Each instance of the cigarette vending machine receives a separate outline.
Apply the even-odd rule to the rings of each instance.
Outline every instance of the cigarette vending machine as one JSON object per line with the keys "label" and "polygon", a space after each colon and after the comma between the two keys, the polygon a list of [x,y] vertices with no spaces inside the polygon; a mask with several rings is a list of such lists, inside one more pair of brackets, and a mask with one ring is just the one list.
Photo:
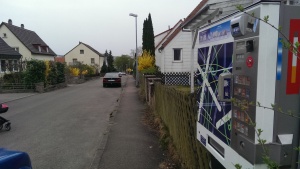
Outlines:
{"label": "cigarette vending machine", "polygon": [[[244,12],[238,12],[199,30],[198,67],[198,81],[201,86],[198,96],[199,107],[197,129],[197,138],[206,148],[224,167],[229,169],[238,164],[245,168],[266,169],[266,165],[262,158],[265,153],[283,169],[297,169],[298,153],[294,148],[299,146],[300,98],[299,92],[300,86],[300,54],[284,47],[284,43],[290,41],[293,45],[300,41],[300,6],[285,5],[280,1],[260,1],[246,8]],[[259,19],[266,19],[267,23]],[[280,32],[274,28],[280,28]],[[263,140],[264,144],[260,144]]]}

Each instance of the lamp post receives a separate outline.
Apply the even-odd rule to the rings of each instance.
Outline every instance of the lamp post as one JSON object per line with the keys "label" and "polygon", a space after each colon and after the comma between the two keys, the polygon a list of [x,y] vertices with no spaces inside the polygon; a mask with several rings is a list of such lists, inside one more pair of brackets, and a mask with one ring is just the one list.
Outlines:
{"label": "lamp post", "polygon": [[136,33],[136,49],[135,54],[136,68],[136,87],[140,86],[139,85],[139,80],[138,65],[138,60],[137,56],[138,58],[137,53],[137,19],[138,15],[136,14],[130,13],[129,16],[135,17],[135,21]]}

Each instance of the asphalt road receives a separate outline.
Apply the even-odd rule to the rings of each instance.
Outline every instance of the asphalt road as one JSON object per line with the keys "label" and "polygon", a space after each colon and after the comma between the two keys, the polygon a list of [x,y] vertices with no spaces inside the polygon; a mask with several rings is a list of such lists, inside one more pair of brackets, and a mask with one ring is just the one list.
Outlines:
{"label": "asphalt road", "polygon": [[[119,98],[122,92],[122,88],[103,88],[100,79],[81,84],[69,86],[69,87],[50,92],[39,94],[8,102],[9,110],[6,114],[0,114],[11,121],[12,131],[0,130],[0,147],[27,152],[32,160],[33,169],[89,169],[97,156],[97,151],[106,133],[107,128],[109,124],[109,117],[112,112],[116,110]],[[4,97],[6,95],[0,95],[0,99]]]}

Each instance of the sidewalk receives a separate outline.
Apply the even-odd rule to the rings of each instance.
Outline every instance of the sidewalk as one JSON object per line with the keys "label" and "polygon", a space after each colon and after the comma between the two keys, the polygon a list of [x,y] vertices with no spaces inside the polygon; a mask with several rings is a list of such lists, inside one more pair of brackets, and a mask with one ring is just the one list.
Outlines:
{"label": "sidewalk", "polygon": [[111,120],[112,125],[108,134],[108,137],[104,151],[99,164],[99,169],[158,169],[160,163],[163,159],[163,153],[159,146],[158,138],[150,132],[150,130],[142,123],[142,119],[144,112],[145,106],[139,99],[138,92],[138,88],[135,87],[135,79],[130,75],[128,75],[126,86],[123,87],[123,92],[121,96],[119,108],[115,114],[112,121]]}
{"label": "sidewalk", "polygon": [[1,93],[0,96],[0,103],[5,103],[16,100],[21,99],[23,98],[32,96],[37,94],[39,93]]}

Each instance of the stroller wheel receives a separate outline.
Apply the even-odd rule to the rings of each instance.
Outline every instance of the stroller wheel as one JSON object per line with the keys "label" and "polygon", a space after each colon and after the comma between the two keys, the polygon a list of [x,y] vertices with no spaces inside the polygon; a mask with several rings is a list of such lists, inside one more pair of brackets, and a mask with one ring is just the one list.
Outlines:
{"label": "stroller wheel", "polygon": [[5,129],[6,131],[10,131],[11,129],[11,125],[12,124],[9,123],[5,124]]}

